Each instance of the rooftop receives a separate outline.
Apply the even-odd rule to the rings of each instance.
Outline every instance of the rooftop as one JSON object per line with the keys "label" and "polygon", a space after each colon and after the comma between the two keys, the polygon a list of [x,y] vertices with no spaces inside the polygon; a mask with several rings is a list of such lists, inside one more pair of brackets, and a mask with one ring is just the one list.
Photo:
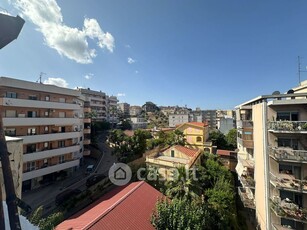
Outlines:
{"label": "rooftop", "polygon": [[132,230],[139,229],[141,230],[154,229],[150,221],[152,213],[155,208],[155,205],[159,197],[163,197],[163,195],[144,181],[140,181],[131,183],[125,186],[117,187],[103,196],[97,201],[83,210],[74,215],[60,224],[54,229],[59,230],[76,230],[85,229],[98,230],[102,229],[107,230],[121,229]]}

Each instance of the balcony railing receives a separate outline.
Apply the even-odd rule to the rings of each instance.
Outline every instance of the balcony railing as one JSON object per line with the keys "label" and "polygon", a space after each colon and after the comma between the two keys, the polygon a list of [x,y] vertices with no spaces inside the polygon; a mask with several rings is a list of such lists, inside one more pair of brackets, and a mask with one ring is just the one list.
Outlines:
{"label": "balcony railing", "polygon": [[280,132],[303,132],[303,131],[307,132],[307,121],[272,121],[268,123],[268,130],[269,130]]}
{"label": "balcony railing", "polygon": [[255,181],[253,177],[251,176],[253,175],[241,175],[241,177],[239,178],[244,188],[250,187],[251,188],[255,188]]}
{"label": "balcony railing", "polygon": [[253,126],[253,121],[247,120],[238,120],[237,123],[237,127],[246,128],[252,128]]}
{"label": "balcony railing", "polygon": [[272,224],[272,229],[275,230],[296,230],[290,226],[276,224]]}
{"label": "balcony railing", "polygon": [[277,188],[284,190],[307,193],[307,180],[302,180],[296,179],[293,175],[280,173],[276,175],[273,175],[271,172],[270,175],[270,182]]}
{"label": "balcony railing", "polygon": [[244,207],[252,209],[255,209],[255,203],[253,194],[249,188],[246,188],[238,187],[238,192],[242,202],[244,206]]}
{"label": "balcony railing", "polygon": [[269,150],[269,155],[279,161],[286,161],[307,162],[307,151],[305,150],[294,150],[290,148],[280,147],[270,147]]}
{"label": "balcony railing", "polygon": [[279,197],[275,197],[271,198],[271,208],[275,214],[279,217],[301,222],[306,223],[307,223],[307,210],[303,208],[301,208],[296,204],[289,199],[287,197],[284,201],[283,199],[281,202]]}

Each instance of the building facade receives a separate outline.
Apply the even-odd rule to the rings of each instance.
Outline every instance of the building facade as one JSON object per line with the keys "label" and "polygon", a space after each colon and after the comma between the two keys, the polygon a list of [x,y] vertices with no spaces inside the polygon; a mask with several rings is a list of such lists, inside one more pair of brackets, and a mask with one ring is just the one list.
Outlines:
{"label": "building facade", "polygon": [[142,111],[142,107],[140,106],[130,106],[129,111],[130,116],[135,117],[140,115]]}
{"label": "building facade", "polygon": [[83,103],[80,97],[81,95],[79,91],[59,87],[51,85],[47,85],[3,77],[0,77],[0,106],[3,118],[4,131],[7,136],[19,137],[23,139],[23,174],[22,178],[23,182],[23,190],[29,190],[40,186],[51,181],[70,174],[79,167],[80,160],[83,156]]}
{"label": "building facade", "polygon": [[233,117],[225,116],[223,117],[222,117],[218,120],[217,125],[218,130],[224,134],[224,135],[228,134],[228,133],[231,129],[235,128],[235,121]]}
{"label": "building facade", "polygon": [[146,129],[148,124],[148,123],[145,118],[133,117],[131,119],[130,117],[131,123],[131,125],[133,130],[140,129]]}
{"label": "building facade", "polygon": [[176,127],[177,125],[181,125],[181,124],[189,122],[190,121],[189,117],[190,118],[189,114],[170,114],[169,117],[169,127]]}
{"label": "building facade", "polygon": [[119,111],[125,116],[129,116],[130,112],[130,104],[126,103],[118,103],[117,106]]}
{"label": "building facade", "polygon": [[114,125],[115,123],[116,125],[119,121],[118,119],[117,106],[118,100],[116,96],[107,96],[107,121]]}
{"label": "building facade", "polygon": [[306,109],[307,101],[307,85],[304,81],[301,86],[288,91],[286,94],[278,94],[260,96],[236,107],[238,134],[238,163],[236,170],[242,185],[239,189],[239,193],[243,202],[247,208],[253,209],[258,225],[258,229],[307,229],[307,137],[307,113]]}

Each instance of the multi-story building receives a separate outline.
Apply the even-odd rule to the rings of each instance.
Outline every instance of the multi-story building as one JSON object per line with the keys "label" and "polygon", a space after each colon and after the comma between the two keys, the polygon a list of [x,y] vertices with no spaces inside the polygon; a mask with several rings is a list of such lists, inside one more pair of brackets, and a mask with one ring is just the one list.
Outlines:
{"label": "multi-story building", "polygon": [[107,96],[107,121],[111,123],[112,124],[117,124],[119,120],[118,121],[117,106],[118,100],[116,96]]}
{"label": "multi-story building", "polygon": [[130,116],[135,117],[135,116],[139,116],[140,115],[142,111],[142,107],[140,106],[130,106],[129,110]]}
{"label": "multi-story building", "polygon": [[164,178],[168,180],[173,179],[174,168],[184,167],[185,169],[189,169],[196,165],[200,163],[201,149],[193,149],[178,145],[175,146],[172,146],[167,148],[160,151],[154,152],[146,156],[146,164],[148,168],[157,168],[160,175]]}
{"label": "multi-story building", "polygon": [[84,127],[83,131],[84,137],[83,143],[84,147],[83,152],[83,156],[89,156],[91,152],[89,146],[91,143],[91,109],[89,101],[85,102],[85,98],[82,94],[81,97],[84,102],[83,106],[84,118],[83,123],[84,121]]}
{"label": "multi-story building", "polygon": [[91,90],[90,88],[87,89],[79,88],[78,89],[85,98],[85,102],[89,103],[89,105],[91,109],[92,116],[91,117],[93,121],[105,121],[107,118],[107,100],[106,95],[104,92]]}
{"label": "multi-story building", "polygon": [[148,124],[148,123],[145,118],[133,117],[131,119],[130,117],[131,123],[131,125],[133,130],[140,129],[146,129]]}
{"label": "multi-story building", "polygon": [[79,91],[59,87],[51,85],[47,85],[3,77],[0,77],[0,106],[3,118],[4,131],[7,136],[15,136],[23,138],[23,179],[23,190],[27,190],[32,189],[50,181],[68,175],[79,167],[80,159],[83,155],[83,113],[82,102],[80,98],[81,95]]}
{"label": "multi-story building", "polygon": [[226,116],[219,118],[219,120],[217,122],[217,127],[219,131],[226,135],[231,129],[235,128],[235,121],[233,117]]}
{"label": "multi-story building", "polygon": [[190,121],[189,116],[189,114],[170,114],[169,117],[169,127],[176,127],[178,125],[189,122]]}
{"label": "multi-story building", "polygon": [[117,106],[121,113],[125,116],[129,116],[130,112],[130,104],[126,103],[118,103]]}
{"label": "multi-story building", "polygon": [[207,122],[210,130],[213,130],[217,128],[217,124],[216,113],[217,110],[202,110],[202,114],[203,120]]}
{"label": "multi-story building", "polygon": [[238,163],[236,170],[243,186],[239,189],[239,193],[243,202],[247,208],[254,210],[259,229],[307,229],[307,137],[307,113],[306,109],[307,103],[307,82],[302,82],[302,85],[289,91],[285,94],[280,94],[276,92],[272,95],[268,95],[260,96],[236,107],[238,134]]}

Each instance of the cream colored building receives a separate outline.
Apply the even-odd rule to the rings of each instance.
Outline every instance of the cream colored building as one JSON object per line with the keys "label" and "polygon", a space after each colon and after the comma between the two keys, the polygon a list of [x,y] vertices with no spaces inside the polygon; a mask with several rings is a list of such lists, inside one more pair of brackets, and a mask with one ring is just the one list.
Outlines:
{"label": "cream colored building", "polygon": [[253,210],[258,224],[258,229],[275,229],[279,230],[288,229],[307,229],[307,109],[307,82],[302,82],[301,86],[288,91],[286,94],[280,94],[276,92],[272,95],[268,95],[260,96],[236,107],[236,112],[238,132],[238,162],[236,170],[243,186],[239,189],[239,193],[243,202],[248,209]]}
{"label": "cream colored building", "polygon": [[70,174],[79,167],[80,160],[83,156],[83,131],[85,132],[83,125],[83,102],[80,98],[81,94],[79,91],[48,85],[9,78],[5,77],[0,77],[0,107],[3,118],[4,131],[7,136],[19,137],[23,139],[23,163],[22,167],[23,173],[22,179],[23,181],[22,190],[29,190],[40,186],[43,184]]}
{"label": "cream colored building", "polygon": [[[22,138],[11,137],[5,136],[7,147],[9,153],[9,157],[13,179],[16,195],[17,197],[21,199],[22,185],[22,176],[23,156],[23,142]],[[0,169],[0,185],[2,189],[2,200],[6,200],[5,190],[3,176],[3,172],[1,166]]]}
{"label": "cream colored building", "polygon": [[178,145],[172,146],[157,152],[155,152],[147,156],[146,157],[146,164],[148,168],[157,168],[160,175],[164,178],[168,180],[173,178],[173,173],[175,168],[184,167],[185,169],[189,169],[196,165],[200,163],[201,150],[197,149],[193,149]]}

